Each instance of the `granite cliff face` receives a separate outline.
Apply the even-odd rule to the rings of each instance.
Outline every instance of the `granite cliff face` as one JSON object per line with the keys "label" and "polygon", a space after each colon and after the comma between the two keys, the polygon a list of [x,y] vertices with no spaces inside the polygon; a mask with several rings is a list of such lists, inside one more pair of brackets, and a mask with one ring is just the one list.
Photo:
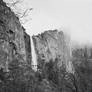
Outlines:
{"label": "granite cliff face", "polygon": [[29,65],[31,65],[32,58],[31,53],[31,44],[30,37],[26,32],[25,30],[24,33],[24,40],[25,46],[26,56],[26,60]]}
{"label": "granite cliff face", "polygon": [[73,79],[74,81],[74,71],[75,73],[74,69],[71,59],[71,51],[70,46],[69,39],[62,31],[54,30],[48,30],[43,33],[36,36],[33,36],[33,39],[36,52],[37,56],[38,70],[40,71],[41,77],[42,80],[46,79],[52,86],[54,83],[55,88],[57,91],[58,92],[78,92],[76,91],[77,89],[76,84],[75,86]]}
{"label": "granite cliff face", "polygon": [[18,56],[18,53],[22,58],[23,62],[28,63],[26,62],[31,62],[31,55],[30,40],[30,36],[26,33],[24,28],[22,26],[19,21],[19,18],[15,16],[17,15],[14,14],[14,11],[13,13],[9,7],[7,7],[7,5],[1,0],[0,1],[0,65],[6,68],[8,68],[8,63],[12,61],[14,58]]}
{"label": "granite cliff face", "polygon": [[[2,1],[4,0],[0,0],[0,92],[31,92],[34,79],[36,80],[34,71],[32,71],[31,66],[31,49],[30,44],[31,46],[30,40],[30,36],[28,35],[23,27],[20,22],[19,19],[14,13],[6,4],[6,3]],[[29,82],[30,77],[31,79]]]}
{"label": "granite cliff face", "polygon": [[[32,37],[33,40],[30,42],[30,36],[28,35],[23,27],[19,21],[19,19],[3,1],[4,0],[0,0],[0,92],[92,92],[92,49],[91,47],[81,48],[77,47],[77,48],[74,47],[71,52],[69,37],[61,31],[55,30],[50,30],[46,31],[43,33],[33,36]],[[32,56],[36,59],[38,66],[35,66],[39,69],[35,72],[33,71],[31,66]],[[32,51],[31,46],[34,51],[35,56],[33,55],[31,56]]]}
{"label": "granite cliff face", "polygon": [[86,46],[82,47],[74,47],[71,52],[69,41],[67,37],[62,31],[60,32],[56,30],[49,30],[51,31],[46,31],[43,33],[36,36],[33,36],[34,43],[37,56],[38,70],[40,70],[42,80],[46,79],[50,84],[51,86],[52,82],[55,86],[59,86],[57,87],[55,87],[57,91],[58,92],[91,92],[92,90],[92,81],[91,83],[92,77],[92,47],[90,46],[91,47]]}
{"label": "granite cliff face", "polygon": [[[64,66],[65,65],[67,71],[72,72],[73,72],[72,67],[73,66],[69,67],[70,62],[71,63],[70,59],[71,59],[70,53],[71,49],[70,51],[69,41],[68,37],[61,31],[60,32],[57,30],[48,30],[50,31],[45,31],[45,32],[36,36],[33,36],[34,44],[35,44],[35,48],[37,55],[38,62],[38,66],[41,65],[41,61],[42,61],[46,63],[50,62],[51,59],[54,63],[57,58],[58,60],[58,64],[57,62],[58,67],[61,67],[63,63]],[[72,69],[69,69],[70,68]]]}

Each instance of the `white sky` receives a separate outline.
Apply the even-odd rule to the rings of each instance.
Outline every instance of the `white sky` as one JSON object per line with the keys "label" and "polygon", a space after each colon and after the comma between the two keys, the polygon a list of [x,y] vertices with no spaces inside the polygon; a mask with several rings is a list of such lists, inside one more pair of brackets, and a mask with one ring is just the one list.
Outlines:
{"label": "white sky", "polygon": [[33,10],[30,15],[32,19],[31,21],[29,18],[29,20],[25,25],[27,32],[31,35],[40,33],[46,30],[53,29],[61,29],[68,32],[69,34],[71,30],[71,37],[72,41],[79,41],[77,42],[82,43],[91,42],[92,44],[92,0],[24,0],[24,4],[23,4],[26,8],[28,7],[32,7],[33,9]]}

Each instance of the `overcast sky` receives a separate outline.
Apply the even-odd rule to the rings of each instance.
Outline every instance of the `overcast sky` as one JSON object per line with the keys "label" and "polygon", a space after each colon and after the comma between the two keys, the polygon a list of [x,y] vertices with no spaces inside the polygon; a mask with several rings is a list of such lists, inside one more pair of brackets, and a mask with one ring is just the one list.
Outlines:
{"label": "overcast sky", "polygon": [[40,33],[46,30],[55,29],[60,29],[65,31],[71,34],[71,37],[72,41],[76,41],[80,43],[84,43],[91,42],[92,44],[92,0],[24,0],[23,4],[26,8],[31,7],[33,8],[33,10],[30,15],[32,19],[31,21],[29,18],[29,20],[25,25],[27,32],[31,35]]}

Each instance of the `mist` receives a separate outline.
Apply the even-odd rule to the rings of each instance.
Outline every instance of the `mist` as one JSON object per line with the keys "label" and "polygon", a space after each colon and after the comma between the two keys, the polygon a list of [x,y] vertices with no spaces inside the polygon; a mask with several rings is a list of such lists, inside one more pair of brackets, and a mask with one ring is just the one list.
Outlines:
{"label": "mist", "polygon": [[31,47],[32,53],[31,51],[32,55],[32,63],[31,63],[33,70],[35,70],[36,72],[37,68],[37,58],[34,45],[32,37],[31,38]]}

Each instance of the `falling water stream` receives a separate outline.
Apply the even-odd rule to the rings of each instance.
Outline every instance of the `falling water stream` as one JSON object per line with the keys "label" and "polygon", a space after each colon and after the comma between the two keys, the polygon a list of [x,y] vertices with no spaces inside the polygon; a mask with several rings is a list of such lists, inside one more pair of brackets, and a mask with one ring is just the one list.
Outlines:
{"label": "falling water stream", "polygon": [[35,71],[37,71],[37,58],[35,49],[34,44],[32,37],[31,38],[31,45],[32,57],[32,61],[31,66],[32,64],[32,69]]}

